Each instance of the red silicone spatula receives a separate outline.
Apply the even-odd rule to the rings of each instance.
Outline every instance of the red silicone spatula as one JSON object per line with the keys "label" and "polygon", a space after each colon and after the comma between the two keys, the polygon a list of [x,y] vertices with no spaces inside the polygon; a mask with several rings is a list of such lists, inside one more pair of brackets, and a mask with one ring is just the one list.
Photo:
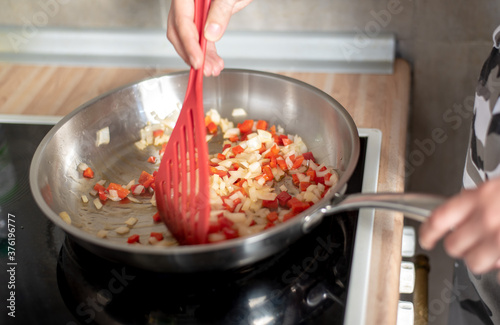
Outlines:
{"label": "red silicone spatula", "polygon": [[[155,181],[155,187],[157,207],[162,219],[174,237],[182,244],[199,244],[207,242],[210,209],[209,200],[208,147],[207,147],[203,105],[203,64],[198,70],[191,67],[186,94],[180,114],[165,150]],[[210,0],[194,0],[195,10],[194,20],[199,33],[200,46],[205,56],[207,42],[203,35],[203,31],[210,4]]]}

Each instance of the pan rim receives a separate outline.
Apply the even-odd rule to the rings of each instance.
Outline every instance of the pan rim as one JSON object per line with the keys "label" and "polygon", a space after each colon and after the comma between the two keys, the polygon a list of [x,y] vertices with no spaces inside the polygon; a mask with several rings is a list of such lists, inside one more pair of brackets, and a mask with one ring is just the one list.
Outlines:
{"label": "pan rim", "polygon": [[288,221],[254,235],[213,243],[198,245],[191,245],[164,247],[158,247],[150,245],[132,245],[106,240],[92,235],[64,222],[55,211],[48,206],[39,190],[37,166],[41,160],[44,150],[58,131],[62,127],[73,117],[89,106],[103,98],[124,89],[157,79],[182,75],[186,75],[190,72],[186,70],[171,72],[150,78],[144,79],[126,84],[108,91],[82,104],[65,116],[51,128],[39,144],[31,161],[29,175],[30,188],[36,203],[45,216],[68,234],[78,239],[103,248],[125,252],[147,254],[156,256],[197,254],[225,250],[230,250],[239,246],[253,244],[274,236],[286,229],[301,226],[309,215],[326,205],[331,203],[335,195],[340,192],[352,175],[359,157],[359,137],[357,127],[352,117],[338,101],[321,89],[294,78],[275,73],[248,69],[224,69],[220,75],[233,74],[246,74],[259,75],[275,79],[279,79],[302,87],[320,96],[335,107],[353,133],[352,153],[349,159],[350,163],[342,174],[337,184],[330,190],[328,194],[310,208]]}

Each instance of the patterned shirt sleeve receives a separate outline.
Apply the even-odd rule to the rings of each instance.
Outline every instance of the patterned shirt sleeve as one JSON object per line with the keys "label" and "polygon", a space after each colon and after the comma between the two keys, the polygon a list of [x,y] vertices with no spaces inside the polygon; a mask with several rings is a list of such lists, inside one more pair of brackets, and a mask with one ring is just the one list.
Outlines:
{"label": "patterned shirt sleeve", "polygon": [[494,46],[481,71],[476,91],[473,120],[471,125],[470,142],[467,153],[463,181],[464,188],[473,188],[488,179],[500,176],[500,101],[498,100],[500,96],[500,25],[495,31],[493,35],[493,42]]}

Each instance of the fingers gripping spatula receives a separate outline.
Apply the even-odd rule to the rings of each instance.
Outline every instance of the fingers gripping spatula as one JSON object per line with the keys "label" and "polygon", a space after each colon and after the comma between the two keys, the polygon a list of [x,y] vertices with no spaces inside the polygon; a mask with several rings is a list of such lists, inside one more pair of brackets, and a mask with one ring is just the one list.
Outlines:
{"label": "fingers gripping spatula", "polygon": [[[155,180],[156,201],[159,214],[173,236],[182,244],[199,244],[207,242],[210,209],[209,198],[208,149],[206,139],[206,131],[204,121],[203,98],[203,64],[198,70],[191,67],[185,99],[178,119],[167,145]],[[210,0],[195,0],[195,12],[194,19],[199,35],[200,45],[205,57],[207,42],[203,35],[203,31],[210,4]]]}

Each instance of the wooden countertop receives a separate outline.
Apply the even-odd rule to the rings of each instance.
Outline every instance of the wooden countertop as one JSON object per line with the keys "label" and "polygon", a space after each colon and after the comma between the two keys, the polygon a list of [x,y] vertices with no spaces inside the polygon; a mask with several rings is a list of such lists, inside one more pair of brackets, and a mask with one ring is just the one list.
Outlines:
{"label": "wooden countertop", "polygon": [[[342,104],[353,117],[359,128],[376,128],[382,131],[382,147],[379,176],[378,191],[404,191],[404,163],[409,105],[410,79],[410,68],[407,62],[398,59],[395,63],[393,75],[334,74],[322,73],[301,73],[289,72],[281,74],[307,82],[328,93]],[[128,83],[164,74],[167,70],[44,66],[0,64],[0,114],[53,115],[65,115],[85,102],[107,91]],[[401,243],[403,224],[403,216],[398,213],[376,211],[375,219],[370,278],[370,285],[366,320],[368,324],[396,324],[397,308],[399,297],[399,276],[401,257]]]}

